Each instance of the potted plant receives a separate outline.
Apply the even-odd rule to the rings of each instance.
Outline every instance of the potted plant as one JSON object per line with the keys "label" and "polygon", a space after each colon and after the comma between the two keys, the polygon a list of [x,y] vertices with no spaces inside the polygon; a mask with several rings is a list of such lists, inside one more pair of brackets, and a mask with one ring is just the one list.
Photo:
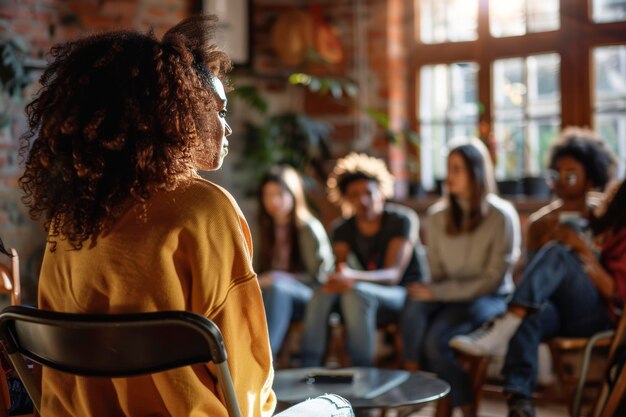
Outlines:
{"label": "potted plant", "polygon": [[25,63],[29,52],[29,48],[26,42],[21,38],[13,34],[1,33],[0,40],[0,135],[10,135],[12,120],[13,109],[15,105],[20,104],[23,98],[23,89],[32,82],[31,74]]}

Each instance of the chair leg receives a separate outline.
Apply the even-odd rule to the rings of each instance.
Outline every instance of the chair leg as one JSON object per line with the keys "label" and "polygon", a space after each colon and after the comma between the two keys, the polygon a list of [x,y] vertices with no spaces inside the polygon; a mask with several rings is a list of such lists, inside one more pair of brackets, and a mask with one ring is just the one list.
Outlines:
{"label": "chair leg", "polygon": [[622,369],[616,381],[613,389],[610,393],[607,400],[601,415],[601,417],[611,417],[615,416],[618,408],[623,401],[625,397],[626,393],[626,366],[622,368]]}
{"label": "chair leg", "polygon": [[28,368],[22,355],[16,352],[17,353],[10,353],[9,357],[15,370],[32,400],[35,409],[38,413],[40,411],[41,395],[39,388],[34,382],[34,378],[31,372]]}
{"label": "chair leg", "polygon": [[471,359],[470,370],[471,386],[474,399],[472,406],[472,412],[477,415],[482,394],[482,390],[486,377],[487,369],[490,362],[490,357],[486,356],[481,357],[472,357]]}
{"label": "chair leg", "polygon": [[453,411],[451,406],[449,396],[446,396],[438,401],[437,403],[435,417],[451,417],[452,415],[452,411]]}

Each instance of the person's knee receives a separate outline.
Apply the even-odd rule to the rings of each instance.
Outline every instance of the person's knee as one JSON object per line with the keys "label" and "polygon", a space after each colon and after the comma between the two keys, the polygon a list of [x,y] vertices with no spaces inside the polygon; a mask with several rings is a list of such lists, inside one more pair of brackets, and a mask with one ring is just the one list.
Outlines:
{"label": "person's knee", "polygon": [[355,286],[343,295],[341,301],[342,309],[348,313],[353,312],[359,312],[358,314],[364,310],[368,311],[372,309],[376,310],[378,304],[375,296],[368,290],[359,286]]}
{"label": "person's knee", "polygon": [[450,351],[448,344],[449,342],[449,338],[444,336],[438,332],[428,332],[425,336],[423,344],[423,359],[428,363],[435,365],[443,361],[447,361]]}

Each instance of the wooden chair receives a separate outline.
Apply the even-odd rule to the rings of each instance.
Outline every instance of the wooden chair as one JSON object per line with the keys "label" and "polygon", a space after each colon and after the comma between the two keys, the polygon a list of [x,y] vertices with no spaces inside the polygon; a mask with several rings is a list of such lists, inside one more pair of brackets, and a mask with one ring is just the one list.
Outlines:
{"label": "wooden chair", "polygon": [[[596,402],[593,414],[594,417],[613,417],[618,406],[623,403],[626,390],[626,374],[624,371],[626,368],[625,366],[616,378],[614,389],[610,390],[607,382],[604,383]],[[622,314],[610,345],[608,357],[608,365],[612,362],[618,347],[626,342],[626,314]]]}
{"label": "wooden chair", "polygon": [[[21,304],[21,289],[20,278],[19,257],[17,252],[13,247],[8,250],[12,256],[9,266],[0,263],[0,294],[10,294],[10,305],[17,305]],[[3,368],[0,366],[0,417],[8,417],[8,413],[11,403],[7,375]],[[31,417],[35,414],[24,414],[16,417]],[[5,352],[0,352],[1,355]]]}

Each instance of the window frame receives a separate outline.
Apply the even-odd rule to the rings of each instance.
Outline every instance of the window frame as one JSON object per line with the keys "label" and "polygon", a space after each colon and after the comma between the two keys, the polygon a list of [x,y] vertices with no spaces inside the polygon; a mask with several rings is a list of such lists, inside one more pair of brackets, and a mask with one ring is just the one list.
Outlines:
{"label": "window frame", "polygon": [[483,110],[479,116],[478,129],[482,139],[487,140],[489,132],[493,131],[492,70],[494,60],[549,53],[556,53],[560,56],[561,128],[572,125],[593,127],[594,109],[593,96],[593,48],[614,45],[626,45],[626,22],[596,23],[592,21],[592,0],[560,0],[560,29],[547,32],[533,32],[511,37],[495,37],[491,35],[489,27],[489,0],[478,0],[478,38],[472,41],[450,42],[431,44],[422,43],[420,39],[420,19],[419,0],[413,0],[413,18],[408,29],[413,39],[413,44],[409,59],[409,77],[411,96],[409,103],[409,110],[411,126],[415,131],[420,131],[419,109],[420,89],[420,68],[425,65],[450,64],[458,62],[474,62],[478,64],[478,98]]}

